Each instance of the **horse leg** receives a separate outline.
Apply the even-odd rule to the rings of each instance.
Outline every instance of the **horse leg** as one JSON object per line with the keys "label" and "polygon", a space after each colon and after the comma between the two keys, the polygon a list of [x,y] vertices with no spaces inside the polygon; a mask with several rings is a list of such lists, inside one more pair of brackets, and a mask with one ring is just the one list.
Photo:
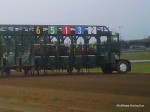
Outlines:
{"label": "horse leg", "polygon": [[45,69],[44,70],[44,75],[47,75],[47,73]]}
{"label": "horse leg", "polygon": [[27,76],[27,70],[24,70],[24,75]]}
{"label": "horse leg", "polygon": [[6,69],[6,71],[5,71],[7,76],[10,76],[10,69]]}
{"label": "horse leg", "polygon": [[68,68],[67,71],[68,75],[70,75],[70,72]]}
{"label": "horse leg", "polygon": [[80,72],[80,68],[77,69],[77,73],[79,76]]}
{"label": "horse leg", "polygon": [[39,70],[37,70],[37,76],[39,76]]}
{"label": "horse leg", "polygon": [[2,78],[4,76],[3,73],[3,68],[1,71]]}
{"label": "horse leg", "polygon": [[71,67],[70,71],[70,75],[72,75],[73,69]]}

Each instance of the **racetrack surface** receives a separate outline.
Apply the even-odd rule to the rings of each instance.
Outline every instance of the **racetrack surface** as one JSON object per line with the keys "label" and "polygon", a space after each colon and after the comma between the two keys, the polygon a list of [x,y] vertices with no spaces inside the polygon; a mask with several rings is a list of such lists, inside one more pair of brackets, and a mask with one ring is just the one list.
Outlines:
{"label": "racetrack surface", "polygon": [[[35,76],[29,77],[15,76],[0,78],[0,112],[150,112],[150,74],[135,74],[131,73],[127,74],[115,74],[107,75],[95,73],[78,75],[74,73],[74,75],[63,75],[41,76]],[[144,105],[144,107],[117,107],[117,103],[119,105],[123,104],[126,105]]]}

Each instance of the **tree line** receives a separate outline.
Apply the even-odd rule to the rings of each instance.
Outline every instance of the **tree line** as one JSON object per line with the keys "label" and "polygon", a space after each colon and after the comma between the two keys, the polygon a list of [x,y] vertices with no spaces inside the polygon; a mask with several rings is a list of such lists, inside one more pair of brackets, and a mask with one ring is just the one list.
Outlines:
{"label": "tree line", "polygon": [[148,38],[134,40],[121,40],[120,42],[122,50],[123,49],[129,49],[134,46],[136,47],[143,46],[145,48],[146,48],[150,47],[150,36],[146,37]]}

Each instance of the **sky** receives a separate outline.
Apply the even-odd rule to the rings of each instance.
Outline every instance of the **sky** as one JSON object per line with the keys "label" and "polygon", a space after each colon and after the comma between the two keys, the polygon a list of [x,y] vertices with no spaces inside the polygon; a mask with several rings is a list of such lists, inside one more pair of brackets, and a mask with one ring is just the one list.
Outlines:
{"label": "sky", "polygon": [[0,24],[16,24],[47,25],[100,25],[104,25],[108,27],[112,30],[120,33],[122,39],[127,40],[142,39],[147,37],[150,36],[150,0],[0,0]]}

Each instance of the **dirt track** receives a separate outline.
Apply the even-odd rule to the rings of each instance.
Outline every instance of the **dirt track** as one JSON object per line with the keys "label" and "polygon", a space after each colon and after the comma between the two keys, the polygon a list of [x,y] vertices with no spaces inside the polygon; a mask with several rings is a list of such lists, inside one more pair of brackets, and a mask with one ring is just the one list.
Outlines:
{"label": "dirt track", "polygon": [[[49,76],[31,77],[18,77],[0,78],[0,112],[57,112],[114,112],[150,112],[150,75],[146,74],[126,74],[122,75],[116,74],[109,75],[97,74],[92,74],[90,75],[70,75],[72,76],[66,75]],[[127,108],[116,107],[117,104],[121,104],[130,105],[130,104],[137,105],[144,105],[144,107],[125,107]]]}

